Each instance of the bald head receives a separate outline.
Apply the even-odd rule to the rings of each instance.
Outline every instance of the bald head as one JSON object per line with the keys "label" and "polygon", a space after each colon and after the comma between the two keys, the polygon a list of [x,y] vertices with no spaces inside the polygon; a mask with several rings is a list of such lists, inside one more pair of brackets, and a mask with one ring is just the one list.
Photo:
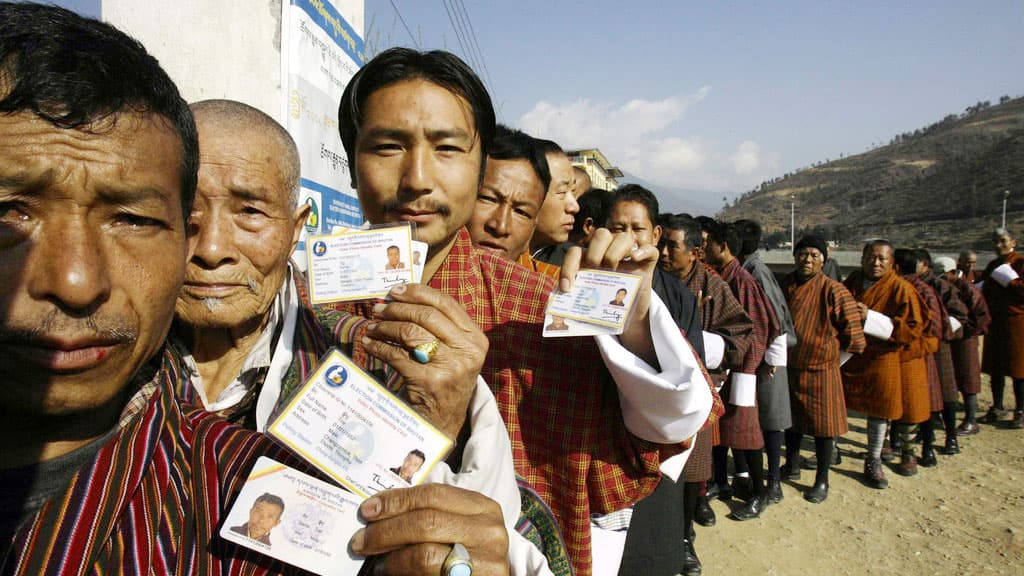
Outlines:
{"label": "bald head", "polygon": [[578,198],[588,192],[592,189],[592,182],[590,177],[586,170],[580,166],[573,165],[576,181],[575,196]]}
{"label": "bald head", "polygon": [[[258,109],[238,101],[214,99],[196,102],[190,105],[197,125],[201,123],[223,134],[236,134],[240,141],[248,143],[259,142],[269,147],[267,154],[278,161],[283,187],[289,194],[289,205],[293,207],[297,205],[300,186],[300,161],[296,144],[287,130],[271,117]],[[252,135],[260,135],[258,139],[248,138]]]}

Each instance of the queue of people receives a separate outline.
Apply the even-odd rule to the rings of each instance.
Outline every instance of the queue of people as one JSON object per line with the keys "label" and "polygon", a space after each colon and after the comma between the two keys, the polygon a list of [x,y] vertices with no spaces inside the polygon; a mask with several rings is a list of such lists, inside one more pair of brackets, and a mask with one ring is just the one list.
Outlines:
{"label": "queue of people", "polygon": [[[825,274],[829,246],[813,235],[794,246],[795,270],[779,282],[759,259],[760,225],[661,212],[657,196],[639,185],[597,190],[556,144],[498,124],[485,86],[464,62],[448,52],[387,49],[354,74],[339,104],[338,125],[360,206],[368,224],[415,223],[415,239],[426,244],[421,283],[397,285],[383,301],[314,305],[306,276],[292,260],[310,208],[298,201],[301,168],[296,143],[276,120],[237,100],[186,101],[146,48],[115,28],[56,7],[0,2],[0,371],[3,375],[0,476],[0,574],[169,573],[289,574],[302,570],[223,540],[217,534],[256,460],[264,455],[321,478],[309,463],[263,435],[329,351],[337,348],[455,444],[418,485],[378,491],[358,507],[364,526],[335,545],[367,559],[363,571],[381,574],[701,574],[693,524],[715,525],[711,498],[744,500],[732,519],[752,521],[783,500],[782,481],[796,481],[808,459],[817,475],[803,498],[818,505],[828,498],[828,474],[851,409],[868,414],[867,484],[883,489],[886,431],[892,422],[901,475],[936,465],[934,420],[941,422],[948,456],[960,451],[957,439],[1003,417],[1004,377],[1011,376],[1017,405],[1010,426],[1024,428],[1023,347],[1024,263],[1008,230],[995,231],[996,260],[976,279],[950,261],[875,240],[864,247],[861,269],[841,283]],[[549,294],[570,290],[580,268],[610,268],[640,276],[622,334],[542,338]],[[287,508],[278,496],[265,494],[252,503],[249,522],[230,529],[268,545]],[[981,369],[992,375],[994,406],[983,418],[976,418]],[[414,449],[394,471],[408,485],[426,457]],[[814,436],[814,458],[801,458],[803,435]],[[915,425],[924,443],[920,459],[913,450]],[[955,425],[958,392],[967,414]],[[977,339],[989,330],[982,359]]]}

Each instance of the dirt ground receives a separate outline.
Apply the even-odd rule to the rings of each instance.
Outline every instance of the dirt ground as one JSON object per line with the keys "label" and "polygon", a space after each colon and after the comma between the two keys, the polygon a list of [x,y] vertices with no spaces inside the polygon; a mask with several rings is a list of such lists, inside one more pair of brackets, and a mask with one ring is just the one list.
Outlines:
{"label": "dirt ground", "polygon": [[[981,434],[961,438],[961,454],[952,456],[939,455],[938,467],[920,468],[918,476],[907,478],[898,475],[890,464],[885,471],[890,483],[886,490],[874,490],[861,483],[866,441],[864,417],[856,416],[850,418],[850,432],[839,441],[844,460],[830,474],[830,495],[824,503],[814,506],[801,498],[813,483],[814,471],[803,470],[801,480],[783,483],[784,501],[768,507],[759,519],[741,523],[727,518],[730,508],[741,505],[738,500],[712,502],[718,524],[709,528],[697,526],[696,550],[704,566],[703,575],[810,575],[814,574],[903,575],[1024,575],[1024,431],[1007,429],[1005,421],[995,425],[982,424]],[[983,381],[979,417],[992,403],[987,377]],[[1005,406],[1013,407],[1012,386],[1007,386]],[[805,439],[803,456],[813,455],[813,443]],[[944,443],[944,433],[937,430],[937,444]]]}

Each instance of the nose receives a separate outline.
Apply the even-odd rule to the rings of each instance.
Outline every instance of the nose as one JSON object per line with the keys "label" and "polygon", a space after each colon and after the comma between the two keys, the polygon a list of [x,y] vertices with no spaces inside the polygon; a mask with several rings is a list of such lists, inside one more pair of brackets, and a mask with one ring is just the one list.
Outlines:
{"label": "nose", "polygon": [[487,221],[487,227],[489,232],[496,238],[507,237],[510,233],[510,222],[512,215],[511,207],[502,203],[494,209]]}
{"label": "nose", "polygon": [[29,293],[36,299],[51,301],[66,311],[87,315],[109,298],[111,289],[106,250],[111,249],[104,241],[102,228],[92,226],[82,217],[65,219],[42,235],[42,240],[35,246],[31,257],[38,266],[29,265],[30,275],[28,282]]}
{"label": "nose", "polygon": [[434,188],[434,160],[432,150],[425,146],[414,146],[407,153],[403,162],[402,187],[404,191],[420,195],[428,193]]}
{"label": "nose", "polygon": [[577,200],[574,194],[571,193],[567,194],[566,213],[576,215],[579,211],[579,205]]}
{"label": "nose", "polygon": [[220,266],[237,262],[237,257],[232,236],[234,225],[227,211],[215,208],[208,211],[200,212],[193,212],[189,221],[189,236],[191,252],[190,257],[191,262],[205,269],[214,269]]}

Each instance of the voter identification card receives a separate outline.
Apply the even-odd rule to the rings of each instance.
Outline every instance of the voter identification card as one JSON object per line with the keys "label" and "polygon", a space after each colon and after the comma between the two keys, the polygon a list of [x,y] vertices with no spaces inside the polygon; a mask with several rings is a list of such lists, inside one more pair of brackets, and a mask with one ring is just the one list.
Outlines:
{"label": "voter identification card", "polygon": [[547,337],[572,336],[603,334],[620,334],[623,330],[641,283],[641,276],[605,270],[587,269],[578,272],[571,291],[565,293],[555,290],[549,298],[543,335]]}
{"label": "voter identification card", "polygon": [[364,559],[351,553],[348,544],[353,534],[363,526],[358,517],[357,511],[362,498],[342,489],[305,474],[267,457],[259,457],[221,528],[220,536],[227,540],[322,576],[355,576],[359,571]]}
{"label": "voter identification card", "polygon": [[434,465],[446,456],[453,442],[336,349],[331,349],[317,369],[268,428],[267,433],[344,486],[365,498],[381,490],[418,484]]}
{"label": "voter identification card", "polygon": [[364,229],[349,229],[338,234],[312,236],[307,239],[307,273],[312,303],[317,304],[342,301],[366,300],[383,297],[393,286],[414,282],[414,258],[425,259],[425,252],[414,250],[411,227],[407,224],[402,225]]}

